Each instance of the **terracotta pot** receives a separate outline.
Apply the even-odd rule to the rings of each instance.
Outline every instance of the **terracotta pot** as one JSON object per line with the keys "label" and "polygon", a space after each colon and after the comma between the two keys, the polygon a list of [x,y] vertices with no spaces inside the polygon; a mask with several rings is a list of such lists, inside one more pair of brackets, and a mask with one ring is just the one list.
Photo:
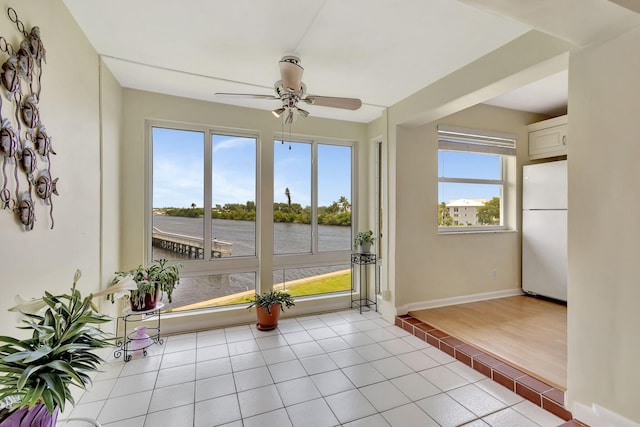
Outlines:
{"label": "terracotta pot", "polygon": [[257,307],[256,310],[258,322],[257,323],[257,329],[265,331],[275,329],[277,326],[281,311],[281,304],[274,304],[270,309],[271,314],[268,312],[266,307]]}
{"label": "terracotta pot", "polygon": [[53,414],[49,413],[45,405],[41,404],[36,404],[30,411],[26,406],[11,412],[9,416],[0,420],[0,427],[53,427],[57,424],[58,410],[57,406]]}
{"label": "terracotta pot", "polygon": [[146,311],[155,309],[160,291],[159,287],[159,283],[155,283],[155,291],[153,295],[148,293],[144,295],[144,302],[142,306],[135,305],[133,298],[130,298],[131,310],[134,311]]}

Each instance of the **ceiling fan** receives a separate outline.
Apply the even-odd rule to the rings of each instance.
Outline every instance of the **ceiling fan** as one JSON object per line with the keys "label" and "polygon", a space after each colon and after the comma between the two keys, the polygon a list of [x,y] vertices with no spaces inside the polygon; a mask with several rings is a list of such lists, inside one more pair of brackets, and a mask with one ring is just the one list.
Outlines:
{"label": "ceiling fan", "polygon": [[278,100],[282,101],[282,106],[271,111],[277,117],[283,117],[284,124],[290,124],[294,122],[297,117],[307,117],[309,112],[299,107],[297,103],[301,102],[312,105],[352,110],[356,110],[360,108],[362,104],[361,99],[351,98],[319,96],[307,94],[306,85],[301,81],[304,70],[298,57],[290,55],[282,57],[279,63],[281,78],[274,85],[275,95],[246,94],[230,93],[215,93],[219,96],[274,100]]}

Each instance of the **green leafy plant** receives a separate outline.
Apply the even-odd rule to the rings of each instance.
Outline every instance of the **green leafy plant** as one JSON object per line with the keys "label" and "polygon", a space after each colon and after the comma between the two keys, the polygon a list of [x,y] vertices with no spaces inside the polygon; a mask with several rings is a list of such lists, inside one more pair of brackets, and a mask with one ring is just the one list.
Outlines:
{"label": "green leafy plant", "polygon": [[281,303],[280,308],[283,313],[285,306],[289,308],[295,305],[292,296],[288,293],[281,291],[276,290],[272,290],[261,295],[256,293],[251,303],[247,308],[256,307],[262,307],[266,308],[268,313],[271,314],[271,307]]}
{"label": "green leafy plant", "polygon": [[354,239],[354,249],[356,249],[364,243],[372,244],[375,240],[375,235],[374,237],[373,231],[369,230],[368,231],[361,232],[363,231],[357,233]]}
{"label": "green leafy plant", "polygon": [[[120,284],[125,280],[129,279],[136,283],[137,287],[130,290],[130,296],[135,306],[140,306],[144,304],[145,295],[149,294],[154,296],[156,291],[156,282],[159,286],[160,291],[165,293],[170,303],[172,301],[172,294],[175,288],[179,283],[179,272],[182,267],[182,264],[167,265],[168,261],[165,259],[160,259],[145,267],[141,265],[137,268],[129,271],[116,272],[110,286],[115,286]],[[117,295],[116,291],[114,293],[107,295],[107,299],[113,302]]]}
{"label": "green leafy plant", "polygon": [[48,292],[41,299],[33,300],[13,308],[12,311],[19,311],[25,316],[19,329],[32,330],[31,337],[23,340],[7,336],[0,336],[0,343],[4,343],[0,348],[0,400],[8,400],[15,401],[13,410],[26,406],[30,408],[39,403],[44,404],[50,413],[54,413],[56,406],[63,412],[66,402],[75,403],[70,390],[71,384],[84,389],[92,382],[88,372],[97,371],[104,360],[92,351],[112,344],[112,336],[98,329],[94,325],[109,322],[111,318],[96,312],[91,303],[92,294],[84,298],[76,288],[76,284],[80,277],[79,269],[75,275],[70,294],[54,295]]}

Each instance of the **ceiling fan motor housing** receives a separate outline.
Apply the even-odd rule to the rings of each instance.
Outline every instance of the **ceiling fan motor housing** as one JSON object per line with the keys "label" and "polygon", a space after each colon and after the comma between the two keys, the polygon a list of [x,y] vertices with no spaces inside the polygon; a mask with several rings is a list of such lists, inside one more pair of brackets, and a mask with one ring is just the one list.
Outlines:
{"label": "ceiling fan motor housing", "polygon": [[301,81],[304,69],[300,64],[300,59],[295,56],[284,56],[279,63],[282,80],[281,81],[282,87],[287,91],[300,96],[302,87],[301,86],[302,82]]}

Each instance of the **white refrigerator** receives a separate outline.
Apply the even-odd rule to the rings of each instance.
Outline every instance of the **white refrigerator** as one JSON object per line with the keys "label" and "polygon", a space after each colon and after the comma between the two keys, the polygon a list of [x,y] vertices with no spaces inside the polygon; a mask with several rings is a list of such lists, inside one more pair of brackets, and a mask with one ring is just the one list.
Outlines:
{"label": "white refrigerator", "polygon": [[524,166],[523,173],[522,277],[522,287],[526,293],[543,296],[567,302],[567,160]]}

